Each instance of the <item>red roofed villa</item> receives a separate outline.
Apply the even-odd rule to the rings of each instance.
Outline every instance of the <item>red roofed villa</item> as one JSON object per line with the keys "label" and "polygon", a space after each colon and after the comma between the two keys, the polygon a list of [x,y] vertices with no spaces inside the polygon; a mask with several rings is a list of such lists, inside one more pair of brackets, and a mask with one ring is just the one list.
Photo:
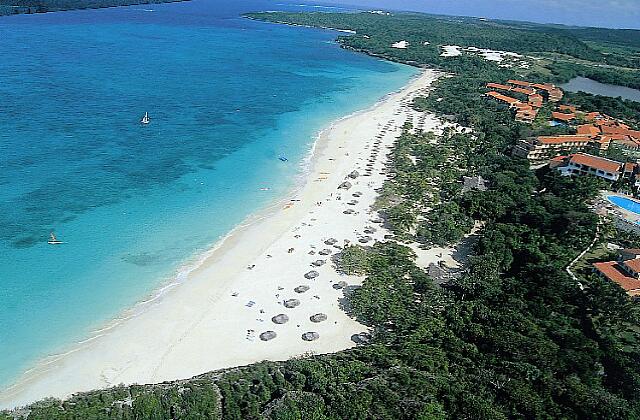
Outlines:
{"label": "red roofed villa", "polygon": [[622,250],[618,261],[601,262],[593,264],[594,271],[609,280],[616,283],[622,288],[631,296],[640,296],[640,256],[637,250]]}

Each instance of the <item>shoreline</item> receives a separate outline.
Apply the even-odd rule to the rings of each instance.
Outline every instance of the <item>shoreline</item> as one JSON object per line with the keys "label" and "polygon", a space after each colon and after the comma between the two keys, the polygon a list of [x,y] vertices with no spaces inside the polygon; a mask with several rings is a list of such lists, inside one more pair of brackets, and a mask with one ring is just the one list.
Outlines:
{"label": "shoreline", "polygon": [[[331,231],[311,229],[317,220],[338,225],[335,212],[348,205],[332,199],[337,187],[358,164],[364,169],[364,157],[383,121],[390,133],[384,136],[385,147],[392,145],[400,127],[410,116],[408,111],[402,112],[412,94],[425,91],[441,74],[431,70],[423,70],[402,89],[388,94],[370,108],[342,117],[320,132],[303,164],[310,168],[300,175],[305,178],[282,197],[250,216],[180,272],[178,276],[109,323],[94,331],[98,334],[73,345],[69,351],[47,357],[22,375],[20,379],[0,394],[0,407],[11,408],[48,396],[63,398],[73,393],[125,383],[152,383],[184,378],[206,372],[266,360],[281,360],[307,353],[329,353],[352,347],[351,335],[367,330],[340,310],[341,290],[334,287],[338,280],[357,285],[358,279],[342,277],[333,271],[325,275],[332,263],[319,268],[321,281],[326,277],[333,277],[329,285],[317,288],[327,299],[320,301],[320,292],[295,310],[277,306],[281,303],[265,297],[269,292],[286,290],[300,283],[315,283],[301,276],[311,267],[304,259],[326,240],[328,235],[356,242],[353,232],[371,224],[369,208],[377,194],[374,190],[384,183],[384,156],[376,162],[380,172],[352,181],[357,185],[360,180],[370,181],[362,199],[364,209],[354,215],[342,215],[346,226],[333,226]],[[322,309],[330,318],[322,325],[313,325],[296,315],[285,326],[272,324],[270,318],[278,312],[292,314],[305,307],[314,307],[314,314]],[[307,236],[314,242],[308,255],[287,262],[286,247],[295,244],[296,254],[303,230],[312,230]],[[279,336],[266,343],[239,327],[257,325],[263,330],[248,327],[246,331],[277,330]],[[320,332],[320,339],[309,343],[302,341],[299,335],[313,327]],[[303,295],[287,291],[287,298],[308,298],[315,288]],[[441,124],[433,117],[429,120],[431,129],[437,129]],[[343,150],[347,149],[344,158],[328,157]],[[385,233],[378,229],[375,239],[382,239]],[[248,271],[250,265],[262,266]]]}

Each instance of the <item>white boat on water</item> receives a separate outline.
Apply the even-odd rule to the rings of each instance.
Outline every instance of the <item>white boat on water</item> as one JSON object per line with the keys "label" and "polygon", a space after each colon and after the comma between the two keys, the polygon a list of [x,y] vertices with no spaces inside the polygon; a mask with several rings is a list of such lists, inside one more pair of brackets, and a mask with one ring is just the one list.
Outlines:
{"label": "white boat on water", "polygon": [[148,112],[145,112],[145,114],[141,121],[142,124],[146,124],[145,125],[150,123],[150,119],[148,115]]}
{"label": "white boat on water", "polygon": [[63,243],[61,240],[60,242],[52,231],[50,234],[50,238],[48,242],[48,244],[53,245],[58,245]]}

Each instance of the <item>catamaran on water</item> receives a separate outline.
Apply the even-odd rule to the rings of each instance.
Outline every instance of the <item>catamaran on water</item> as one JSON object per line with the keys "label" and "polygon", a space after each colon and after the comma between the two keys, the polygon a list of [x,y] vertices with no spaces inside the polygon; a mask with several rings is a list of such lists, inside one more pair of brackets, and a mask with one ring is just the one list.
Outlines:
{"label": "catamaran on water", "polygon": [[145,114],[141,121],[142,124],[146,124],[145,125],[150,123],[150,119],[148,115],[148,112],[145,112]]}
{"label": "catamaran on water", "polygon": [[63,243],[62,241],[58,240],[54,233],[52,231],[50,234],[50,238],[48,242],[48,244],[53,245],[58,245]]}

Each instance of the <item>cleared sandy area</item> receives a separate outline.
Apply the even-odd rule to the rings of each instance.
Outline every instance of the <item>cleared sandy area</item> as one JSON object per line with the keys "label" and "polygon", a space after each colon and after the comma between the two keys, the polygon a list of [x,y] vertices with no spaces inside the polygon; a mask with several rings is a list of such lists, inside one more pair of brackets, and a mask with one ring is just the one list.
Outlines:
{"label": "cleared sandy area", "polygon": [[[371,208],[384,181],[386,156],[405,122],[410,121],[420,130],[440,132],[444,125],[433,116],[414,112],[409,105],[414,96],[428,94],[429,86],[441,75],[426,69],[404,89],[387,97],[372,108],[336,122],[319,136],[308,176],[304,184],[281,203],[236,230],[212,251],[200,267],[190,273],[185,282],[167,292],[143,310],[96,337],[77,345],[63,355],[50,358],[28,373],[14,386],[0,394],[0,407],[15,407],[46,397],[64,398],[73,393],[120,384],[153,383],[189,377],[209,371],[267,360],[282,360],[308,353],[330,353],[354,346],[353,335],[368,330],[343,311],[340,306],[344,291],[344,281],[349,286],[361,284],[362,278],[338,275],[330,258],[347,242],[372,244],[384,238],[385,232]],[[304,341],[301,336],[311,331],[319,336],[315,341]],[[285,314],[289,320],[283,324],[273,322],[272,317]],[[444,250],[438,250],[438,254],[420,263],[438,262]],[[264,342],[259,335],[270,330],[276,337]],[[318,314],[326,314],[326,320],[314,322],[309,318]],[[351,188],[339,188],[346,180]]]}

